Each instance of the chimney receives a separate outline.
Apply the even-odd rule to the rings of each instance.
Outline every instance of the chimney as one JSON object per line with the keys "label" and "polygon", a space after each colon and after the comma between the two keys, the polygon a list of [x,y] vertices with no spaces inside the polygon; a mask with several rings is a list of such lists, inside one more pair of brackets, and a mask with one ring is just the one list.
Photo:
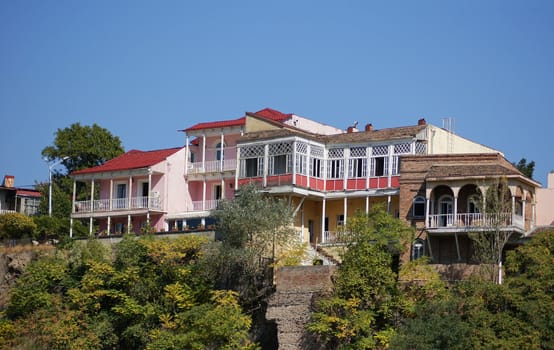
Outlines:
{"label": "chimney", "polygon": [[418,120],[418,126],[425,125],[426,125],[426,122],[424,118],[422,118]]}
{"label": "chimney", "polygon": [[14,186],[14,176],[10,175],[5,175],[4,179],[3,186],[9,188],[13,188]]}
{"label": "chimney", "polygon": [[371,123],[367,123],[369,124],[366,124],[365,129],[365,131],[373,131],[374,129],[373,130],[373,125]]}
{"label": "chimney", "polygon": [[353,133],[354,129],[355,128],[351,126],[347,128],[347,133]]}

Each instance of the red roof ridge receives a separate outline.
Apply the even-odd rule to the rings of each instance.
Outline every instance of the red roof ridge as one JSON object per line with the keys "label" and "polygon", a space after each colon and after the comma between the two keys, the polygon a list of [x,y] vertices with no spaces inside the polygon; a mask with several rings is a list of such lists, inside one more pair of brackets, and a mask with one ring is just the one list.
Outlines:
{"label": "red roof ridge", "polygon": [[222,120],[210,122],[206,122],[198,123],[190,127],[180,131],[186,132],[206,129],[219,128],[238,126],[243,126],[246,120],[246,116],[250,113],[256,115],[265,119],[277,121],[282,121],[291,118],[294,114],[290,113],[286,114],[271,108],[267,107],[254,113],[248,112],[245,113],[245,116],[235,119]]}
{"label": "red roof ridge", "polygon": [[169,148],[145,151],[133,149],[100,165],[94,167],[78,170],[71,173],[70,175],[86,174],[122,170],[138,169],[148,167],[159,163],[183,148],[184,147],[176,147],[172,148]]}

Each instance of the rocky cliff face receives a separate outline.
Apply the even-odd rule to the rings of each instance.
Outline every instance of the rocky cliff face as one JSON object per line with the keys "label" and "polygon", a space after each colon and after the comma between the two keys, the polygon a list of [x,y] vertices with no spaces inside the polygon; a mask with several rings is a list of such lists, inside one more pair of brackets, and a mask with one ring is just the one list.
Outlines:
{"label": "rocky cliff face", "polygon": [[35,259],[45,254],[52,252],[54,248],[32,247],[17,247],[17,249],[8,249],[0,250],[0,310],[4,309],[8,300],[9,289],[12,288],[19,276],[24,272],[26,267]]}

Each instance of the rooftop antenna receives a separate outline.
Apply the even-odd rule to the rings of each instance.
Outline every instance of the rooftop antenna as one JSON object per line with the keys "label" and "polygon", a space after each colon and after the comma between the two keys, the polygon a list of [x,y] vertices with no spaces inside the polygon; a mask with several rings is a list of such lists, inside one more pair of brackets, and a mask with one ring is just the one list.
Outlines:
{"label": "rooftop antenna", "polygon": [[454,145],[455,123],[455,118],[451,117],[447,117],[449,118],[443,118],[442,121],[442,128],[448,131],[447,136],[448,151],[449,153],[453,153],[454,149]]}

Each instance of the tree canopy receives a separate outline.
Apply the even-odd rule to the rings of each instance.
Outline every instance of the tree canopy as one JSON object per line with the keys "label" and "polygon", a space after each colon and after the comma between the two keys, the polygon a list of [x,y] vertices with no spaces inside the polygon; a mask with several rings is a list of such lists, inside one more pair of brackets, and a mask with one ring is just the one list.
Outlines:
{"label": "tree canopy", "polygon": [[519,171],[529,178],[533,178],[533,175],[535,166],[535,162],[533,161],[527,162],[526,158],[522,158],[518,163],[513,163],[513,165],[517,167]]}
{"label": "tree canopy", "polygon": [[49,161],[61,160],[67,157],[63,162],[68,174],[74,171],[95,166],[100,165],[106,161],[118,156],[124,152],[119,137],[112,135],[110,131],[101,127],[95,123],[91,126],[87,125],[83,126],[79,123],[75,123],[63,129],[56,129],[53,145],[45,147],[42,151],[42,156]]}

